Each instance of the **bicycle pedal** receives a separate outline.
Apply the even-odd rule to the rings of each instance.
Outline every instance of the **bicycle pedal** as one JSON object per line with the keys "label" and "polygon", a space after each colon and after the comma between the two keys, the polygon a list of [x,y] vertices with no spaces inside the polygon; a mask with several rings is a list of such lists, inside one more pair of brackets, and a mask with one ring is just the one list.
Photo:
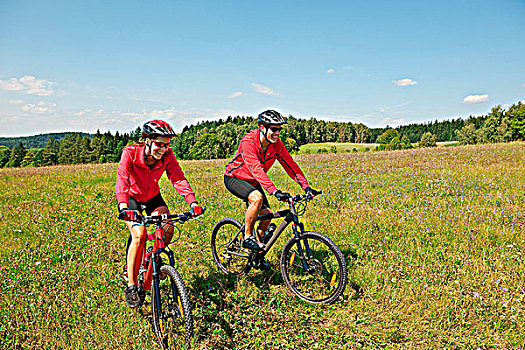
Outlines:
{"label": "bicycle pedal", "polygon": [[139,306],[139,307],[143,305],[145,301],[146,296],[146,292],[144,291],[140,291],[138,292],[140,301]]}

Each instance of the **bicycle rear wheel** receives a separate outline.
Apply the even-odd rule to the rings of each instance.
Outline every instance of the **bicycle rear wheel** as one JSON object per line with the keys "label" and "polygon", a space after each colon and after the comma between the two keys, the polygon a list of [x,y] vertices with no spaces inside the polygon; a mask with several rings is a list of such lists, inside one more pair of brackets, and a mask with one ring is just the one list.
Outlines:
{"label": "bicycle rear wheel", "polygon": [[242,226],[236,219],[227,218],[219,221],[213,228],[211,236],[211,249],[214,261],[218,267],[223,273],[235,275],[240,275],[246,272],[250,269],[249,258],[250,260],[250,250],[242,248],[241,241],[244,231],[240,232]]}
{"label": "bicycle rear wheel", "polygon": [[299,240],[294,237],[289,240],[284,247],[281,257],[280,266],[284,282],[299,298],[311,303],[322,303],[329,304],[334,302],[343,292],[347,284],[348,274],[346,262],[342,253],[335,243],[328,238],[316,232],[306,232],[301,234]]}
{"label": "bicycle rear wheel", "polygon": [[[152,295],[152,320],[154,332],[162,346],[163,349],[172,349],[188,347],[193,337],[194,327],[193,322],[192,311],[187,289],[179,273],[171,266],[167,265],[163,265],[160,269],[159,290],[160,300],[157,299],[154,286],[151,291]],[[157,306],[160,302],[160,315]]]}

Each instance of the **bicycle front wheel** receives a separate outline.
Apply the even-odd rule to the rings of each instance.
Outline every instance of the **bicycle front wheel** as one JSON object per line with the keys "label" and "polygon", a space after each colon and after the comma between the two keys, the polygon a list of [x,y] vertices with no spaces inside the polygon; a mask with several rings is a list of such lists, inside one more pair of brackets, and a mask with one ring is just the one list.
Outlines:
{"label": "bicycle front wheel", "polygon": [[284,247],[281,257],[280,266],[284,282],[299,298],[311,303],[323,303],[328,304],[332,303],[341,296],[347,284],[348,274],[346,262],[342,253],[335,243],[325,236],[315,232],[306,232],[302,234],[298,240],[294,237],[289,240]]}
{"label": "bicycle front wheel", "polygon": [[194,329],[192,311],[188,294],[187,289],[180,275],[172,266],[165,265],[160,268],[159,289],[159,293],[158,298],[154,288],[152,288],[152,321],[154,332],[162,346],[163,349],[170,349],[185,348],[189,346],[193,335]]}
{"label": "bicycle front wheel", "polygon": [[213,228],[211,236],[211,249],[214,261],[218,267],[223,273],[235,275],[240,275],[248,271],[250,268],[249,260],[250,256],[250,251],[241,247],[242,241],[243,231],[241,231],[241,225],[236,219],[227,218],[219,221]]}

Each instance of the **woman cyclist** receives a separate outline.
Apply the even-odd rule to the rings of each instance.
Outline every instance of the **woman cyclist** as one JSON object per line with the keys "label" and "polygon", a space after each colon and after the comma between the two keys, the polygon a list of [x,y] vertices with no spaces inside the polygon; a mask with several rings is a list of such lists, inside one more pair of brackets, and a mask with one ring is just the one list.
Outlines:
{"label": "woman cyclist", "polygon": [[[175,135],[171,125],[161,120],[153,120],[145,123],[142,127],[142,141],[137,144],[124,147],[117,171],[116,192],[119,214],[119,218],[125,221],[131,233],[131,243],[128,239],[127,266],[128,286],[125,290],[125,298],[127,306],[134,308],[140,305],[141,301],[137,286],[137,278],[140,265],[141,253],[144,248],[147,232],[144,226],[136,223],[135,219],[144,209],[147,215],[154,215],[169,214],[169,210],[161,194],[158,182],[164,172],[173,186],[190,206],[190,212],[195,216],[202,214],[203,210],[198,204],[195,195],[180,166],[170,146],[171,137]],[[171,241],[173,233],[173,226],[168,225],[166,232],[166,244]]]}

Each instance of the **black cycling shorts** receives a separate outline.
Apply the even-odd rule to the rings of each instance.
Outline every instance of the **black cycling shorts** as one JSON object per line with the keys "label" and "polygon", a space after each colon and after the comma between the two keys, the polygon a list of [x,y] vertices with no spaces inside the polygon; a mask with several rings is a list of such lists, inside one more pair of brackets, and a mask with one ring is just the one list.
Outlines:
{"label": "black cycling shorts", "polygon": [[262,194],[263,198],[263,203],[261,209],[270,208],[268,200],[263,189],[259,183],[255,187],[246,181],[225,175],[224,176],[224,182],[226,187],[232,194],[241,199],[245,201],[247,206],[249,205],[248,197],[253,191],[258,190]]}
{"label": "black cycling shorts", "polygon": [[128,204],[128,208],[132,210],[137,210],[140,212],[145,211],[147,215],[151,215],[153,211],[162,206],[167,206],[160,192],[149,200],[147,202],[143,203],[137,201],[131,197],[129,197]]}

